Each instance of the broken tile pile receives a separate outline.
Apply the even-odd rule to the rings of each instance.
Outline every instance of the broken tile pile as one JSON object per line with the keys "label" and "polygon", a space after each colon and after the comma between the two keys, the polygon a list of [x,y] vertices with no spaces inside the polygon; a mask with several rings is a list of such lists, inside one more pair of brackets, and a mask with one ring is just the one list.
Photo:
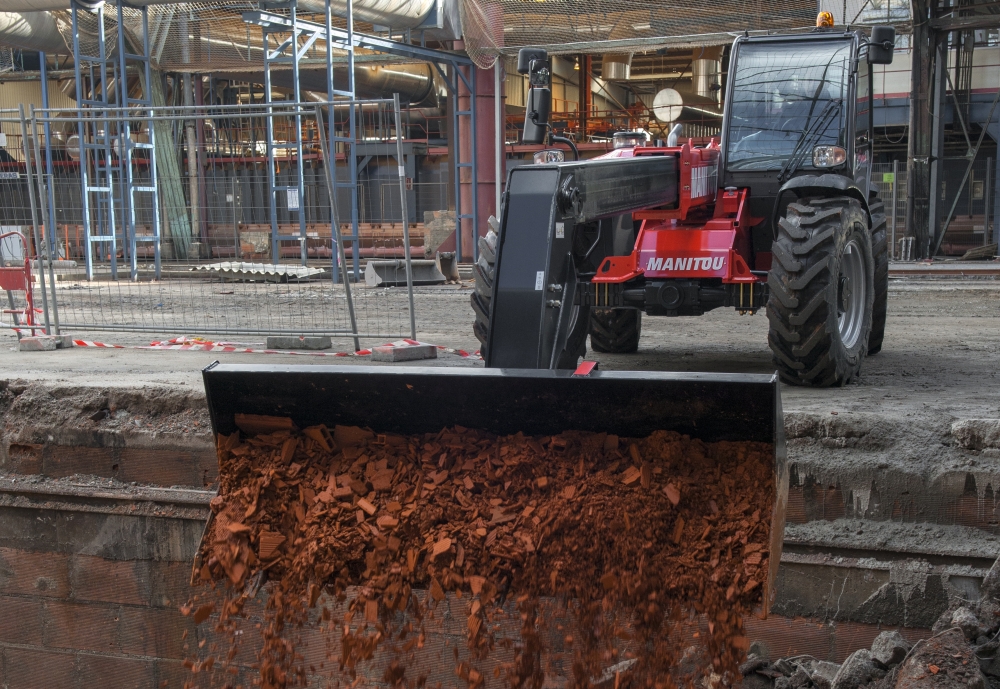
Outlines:
{"label": "broken tile pile", "polygon": [[[395,686],[422,686],[415,663],[429,636],[425,627],[439,604],[462,609],[470,659],[455,662],[455,674],[470,686],[541,687],[553,665],[544,659],[555,636],[568,655],[563,680],[569,686],[586,686],[616,664],[626,670],[614,674],[614,686],[685,686],[695,674],[735,678],[748,646],[742,619],[760,607],[767,580],[771,513],[774,500],[773,449],[760,443],[706,443],[665,431],[638,440],[576,431],[547,437],[497,436],[459,427],[417,436],[385,435],[354,427],[295,429],[287,419],[241,416],[236,420],[243,432],[217,438],[221,484],[194,578],[220,584],[221,601],[190,605],[188,611],[205,619],[219,611],[218,630],[231,630],[265,573],[269,581],[258,664],[262,687],[305,685],[314,671],[296,647],[293,630],[319,621],[331,630],[330,659],[344,683],[373,672],[375,653],[382,654],[376,679]],[[546,605],[557,605],[571,617],[577,636],[547,628]],[[506,608],[519,613],[520,640],[506,646],[498,633]],[[497,647],[507,648],[506,661],[489,660]],[[215,667],[226,667],[236,654],[231,650]],[[189,663],[204,669],[205,658]],[[700,649],[692,661],[692,642]]]}
{"label": "broken tile pile", "polygon": [[979,602],[958,601],[942,613],[932,629],[932,636],[912,644],[896,631],[884,631],[877,636],[870,649],[856,650],[840,665],[805,656],[768,661],[762,645],[752,644],[746,661],[740,665],[743,689],[924,689],[961,687],[965,689],[1000,689],[1000,558],[983,580]]}

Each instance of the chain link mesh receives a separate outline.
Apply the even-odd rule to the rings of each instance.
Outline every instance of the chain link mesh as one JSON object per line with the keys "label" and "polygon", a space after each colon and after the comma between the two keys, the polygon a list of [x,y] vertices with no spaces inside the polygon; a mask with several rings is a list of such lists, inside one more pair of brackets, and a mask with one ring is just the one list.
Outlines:
{"label": "chain link mesh", "polygon": [[790,0],[781,4],[757,0],[740,0],[724,3],[702,0],[679,4],[655,2],[628,2],[624,0],[558,0],[540,3],[517,0],[465,0],[461,5],[466,50],[479,67],[491,67],[499,54],[513,54],[522,46],[544,47],[552,53],[624,53],[673,46],[719,45],[731,42],[735,31],[777,31],[813,26],[817,4],[811,0]]}

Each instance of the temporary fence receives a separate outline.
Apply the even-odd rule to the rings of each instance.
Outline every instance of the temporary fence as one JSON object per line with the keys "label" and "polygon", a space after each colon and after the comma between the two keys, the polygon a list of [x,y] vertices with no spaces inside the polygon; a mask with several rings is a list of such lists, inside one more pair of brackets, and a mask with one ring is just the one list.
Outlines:
{"label": "temporary fence", "polygon": [[363,259],[390,257],[409,263],[411,255],[424,258],[418,195],[403,173],[414,164],[401,139],[398,101],[372,100],[318,104],[282,102],[273,104],[33,111],[23,118],[17,113],[0,113],[0,127],[5,133],[17,125],[24,135],[8,135],[0,186],[2,225],[15,227],[30,239],[32,254],[42,253],[49,278],[44,310],[54,329],[221,335],[352,335],[377,338],[416,335],[411,284],[369,287],[363,283]]}
{"label": "temporary fence", "polygon": [[[998,230],[993,215],[993,198],[995,162],[989,157],[974,163],[969,179],[957,200],[958,184],[968,163],[966,159],[945,159],[943,163],[944,172],[938,185],[937,209],[940,223],[944,222],[953,204],[955,211],[948,225],[938,229],[945,234],[940,246],[943,255],[961,255],[968,251],[997,241]],[[890,162],[872,165],[872,181],[885,205],[889,240],[894,260],[913,260],[917,253],[912,248],[907,252],[905,217],[907,201],[907,174],[905,162]]]}

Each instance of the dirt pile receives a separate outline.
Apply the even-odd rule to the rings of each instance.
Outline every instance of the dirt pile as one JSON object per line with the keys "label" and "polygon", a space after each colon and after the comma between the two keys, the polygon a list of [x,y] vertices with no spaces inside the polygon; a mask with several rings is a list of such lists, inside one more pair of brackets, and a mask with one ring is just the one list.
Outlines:
{"label": "dirt pile", "polygon": [[[418,436],[383,435],[352,427],[294,429],[286,419],[238,418],[244,433],[218,439],[221,483],[195,577],[207,582],[225,582],[215,603],[203,594],[190,611],[205,618],[219,611],[218,629],[235,634],[244,605],[265,574],[269,582],[258,659],[261,685],[271,688],[305,683],[318,667],[307,663],[295,643],[295,630],[303,625],[322,625],[330,637],[326,673],[344,684],[359,676],[399,686],[421,686],[428,681],[419,657],[432,646],[429,628],[439,605],[462,610],[465,651],[454,650],[453,679],[471,685],[542,687],[548,676],[567,686],[588,686],[609,676],[616,686],[685,686],[696,676],[715,674],[734,678],[747,647],[742,618],[760,606],[767,579],[770,523],[774,497],[772,447],[753,443],[705,443],[665,431],[638,440],[576,431],[548,437],[496,436],[458,427]],[[237,652],[191,662],[195,669],[227,667]],[[556,623],[555,608],[567,612],[568,624]],[[518,628],[510,639],[511,614]]]}

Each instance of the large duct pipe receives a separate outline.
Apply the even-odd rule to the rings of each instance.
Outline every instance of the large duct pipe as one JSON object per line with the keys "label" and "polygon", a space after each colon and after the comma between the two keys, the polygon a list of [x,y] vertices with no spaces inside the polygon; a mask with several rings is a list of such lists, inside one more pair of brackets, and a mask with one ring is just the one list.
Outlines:
{"label": "large duct pipe", "polygon": [[[434,69],[428,64],[407,64],[401,65],[380,64],[376,65],[357,65],[355,69],[355,86],[357,98],[391,98],[393,93],[399,93],[401,102],[414,106],[437,105],[434,87]],[[325,70],[299,68],[300,90],[326,94],[327,83]],[[275,88],[289,89],[293,87],[292,71],[288,70],[276,70],[271,72],[271,83]],[[255,72],[224,73],[217,76],[239,82],[262,83],[262,74]],[[346,84],[346,66],[335,66],[335,84]]]}
{"label": "large duct pipe", "polygon": [[[416,28],[425,21],[435,7],[436,0],[354,0],[353,5],[354,16],[356,20],[387,26],[393,29]],[[70,0],[0,0],[0,12],[32,12],[58,10],[66,10],[70,8]],[[298,0],[297,6],[298,12],[325,14],[325,3],[321,0]],[[187,4],[182,0],[131,0],[129,4],[137,7],[162,4]],[[332,11],[339,16],[345,16],[347,11],[347,0],[331,0]],[[82,4],[95,6],[101,3],[84,2]]]}
{"label": "large duct pipe", "polygon": [[47,12],[10,12],[0,11],[0,45],[26,50],[44,52],[50,54],[63,54],[67,53],[67,47],[53,16]]}
{"label": "large duct pipe", "polygon": [[699,97],[710,99],[717,104],[721,101],[721,67],[722,47],[708,47],[696,51],[691,65],[692,85],[692,92]]}
{"label": "large duct pipe", "polygon": [[629,79],[630,73],[631,54],[603,54],[602,61],[601,76],[605,81],[616,80],[625,80]]}

